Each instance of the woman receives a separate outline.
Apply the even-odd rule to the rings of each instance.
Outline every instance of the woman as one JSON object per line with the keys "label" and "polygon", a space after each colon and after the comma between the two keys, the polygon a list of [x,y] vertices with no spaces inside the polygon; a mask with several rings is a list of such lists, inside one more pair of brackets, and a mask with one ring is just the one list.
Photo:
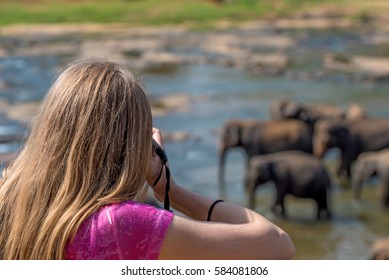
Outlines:
{"label": "woman", "polygon": [[159,200],[164,201],[167,181],[166,173],[161,171],[167,168],[153,151],[152,138],[163,148],[163,141],[159,130],[153,129],[150,106],[144,90],[131,73],[114,63],[100,60],[76,61],[61,73],[49,91],[38,113],[25,146],[15,161],[7,168],[0,190],[0,259],[288,259],[294,255],[294,246],[287,234],[279,228],[255,212],[229,203],[209,199],[180,186],[170,177],[170,205],[188,217],[182,217],[164,209],[158,209],[140,202],[147,189],[147,185],[154,185],[152,189]]}

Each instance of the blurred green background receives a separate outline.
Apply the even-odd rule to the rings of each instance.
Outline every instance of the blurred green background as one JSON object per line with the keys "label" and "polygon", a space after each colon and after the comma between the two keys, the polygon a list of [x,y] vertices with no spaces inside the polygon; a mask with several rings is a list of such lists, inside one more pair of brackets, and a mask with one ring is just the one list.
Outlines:
{"label": "blurred green background", "polygon": [[[58,70],[73,60],[88,57],[104,57],[134,69],[148,90],[152,106],[155,125],[163,131],[172,172],[178,182],[183,182],[187,187],[211,197],[218,197],[217,173],[218,169],[218,133],[224,122],[231,118],[269,119],[269,106],[275,101],[286,98],[306,103],[332,104],[344,108],[353,103],[362,105],[369,115],[389,118],[389,0],[228,0],[222,1],[200,0],[93,0],[0,0],[0,137],[22,132],[30,122]],[[275,189],[268,185],[257,193],[257,211],[266,216],[288,232],[294,241],[297,251],[295,259],[365,259],[369,257],[371,245],[378,238],[389,235],[388,209],[379,208],[377,193],[377,180],[368,182],[364,190],[364,203],[353,205],[351,187],[334,176],[333,205],[334,220],[317,222],[312,218],[314,206],[309,200],[291,198],[286,202],[291,219],[283,219],[272,214],[269,208]],[[230,154],[226,169],[226,185],[229,200],[237,204],[246,205],[243,181],[245,156],[239,150]],[[324,161],[332,175],[339,156],[335,149]],[[0,143],[0,154],[19,150],[19,143]]]}
{"label": "blurred green background", "polygon": [[379,0],[258,0],[227,0],[223,1],[201,0],[190,0],[186,1],[176,0],[111,0],[108,5],[106,0],[82,0],[78,1],[72,0],[61,0],[57,1],[49,0],[0,0],[0,26],[18,23],[44,23],[87,22],[104,23],[113,22],[144,25],[155,25],[185,23],[198,27],[209,27],[216,22],[227,20],[233,23],[249,20],[268,19],[300,13],[319,8],[332,8],[338,11],[344,11],[349,16],[357,20],[363,20],[374,14],[387,14],[389,10],[389,1]]}

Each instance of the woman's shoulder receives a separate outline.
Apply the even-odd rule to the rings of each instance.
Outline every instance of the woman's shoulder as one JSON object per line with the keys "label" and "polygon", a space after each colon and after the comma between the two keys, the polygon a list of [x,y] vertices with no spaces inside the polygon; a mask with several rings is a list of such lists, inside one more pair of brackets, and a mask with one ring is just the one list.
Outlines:
{"label": "woman's shoulder", "polygon": [[132,201],[124,201],[124,202],[108,204],[104,206],[92,215],[90,222],[99,225],[99,228],[109,227],[109,228],[113,226],[119,230],[128,230],[128,227],[135,228],[145,231],[152,230],[161,229],[164,231],[170,224],[173,218],[173,213],[149,204]]}
{"label": "woman's shoulder", "polygon": [[173,213],[157,207],[153,205],[130,200],[122,202],[109,204],[104,206],[99,210],[98,210],[96,214],[101,215],[101,214],[105,215],[108,213],[118,218],[123,216],[127,217],[131,216],[138,217],[145,217],[149,216],[156,217],[161,216],[172,217]]}
{"label": "woman's shoulder", "polygon": [[123,202],[109,204],[102,207],[83,222],[72,242],[67,246],[67,258],[84,259],[146,259],[150,258],[154,259],[158,257],[160,247],[168,229],[173,219],[173,213],[150,205],[133,201],[127,201]]}

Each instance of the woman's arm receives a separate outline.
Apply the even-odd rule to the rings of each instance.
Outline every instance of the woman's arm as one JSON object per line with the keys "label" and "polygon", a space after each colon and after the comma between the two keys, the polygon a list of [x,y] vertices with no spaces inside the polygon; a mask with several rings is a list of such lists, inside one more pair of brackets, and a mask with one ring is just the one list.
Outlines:
{"label": "woman's arm", "polygon": [[[294,246],[287,233],[259,214],[246,208],[226,202],[217,203],[214,207],[211,215],[210,222],[206,222],[208,212],[214,200],[187,189],[177,184],[171,176],[169,199],[172,207],[188,217],[182,217],[175,215],[163,243],[160,254],[160,259],[289,259],[293,257],[295,252]],[[161,163],[157,157],[153,155],[152,164],[148,176],[149,185],[154,181],[161,169]],[[166,179],[163,175],[153,188],[154,194],[161,202],[164,198],[164,190],[166,183]],[[162,137],[159,130],[155,129],[153,137],[162,148],[163,146]]]}
{"label": "woman's arm", "polygon": [[289,259],[293,257],[295,252],[294,246],[288,235],[278,227],[260,215],[248,209],[232,204],[224,202],[216,204],[213,210],[210,223],[205,221],[210,207],[213,201],[209,199],[177,185],[173,183],[170,197],[173,207],[192,219],[182,217],[175,215],[163,244],[160,255],[160,259]]}

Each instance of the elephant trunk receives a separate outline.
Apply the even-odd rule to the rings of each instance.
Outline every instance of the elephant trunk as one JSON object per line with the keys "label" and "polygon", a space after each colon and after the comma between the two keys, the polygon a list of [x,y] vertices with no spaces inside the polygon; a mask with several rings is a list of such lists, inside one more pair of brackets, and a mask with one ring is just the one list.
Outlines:
{"label": "elephant trunk", "polygon": [[222,147],[219,152],[219,172],[218,176],[219,186],[219,192],[221,197],[224,197],[225,195],[225,187],[224,176],[225,160],[227,149],[228,148]]}
{"label": "elephant trunk", "polygon": [[326,151],[326,145],[322,141],[314,140],[313,147],[313,154],[318,158],[323,158],[324,155]]}

